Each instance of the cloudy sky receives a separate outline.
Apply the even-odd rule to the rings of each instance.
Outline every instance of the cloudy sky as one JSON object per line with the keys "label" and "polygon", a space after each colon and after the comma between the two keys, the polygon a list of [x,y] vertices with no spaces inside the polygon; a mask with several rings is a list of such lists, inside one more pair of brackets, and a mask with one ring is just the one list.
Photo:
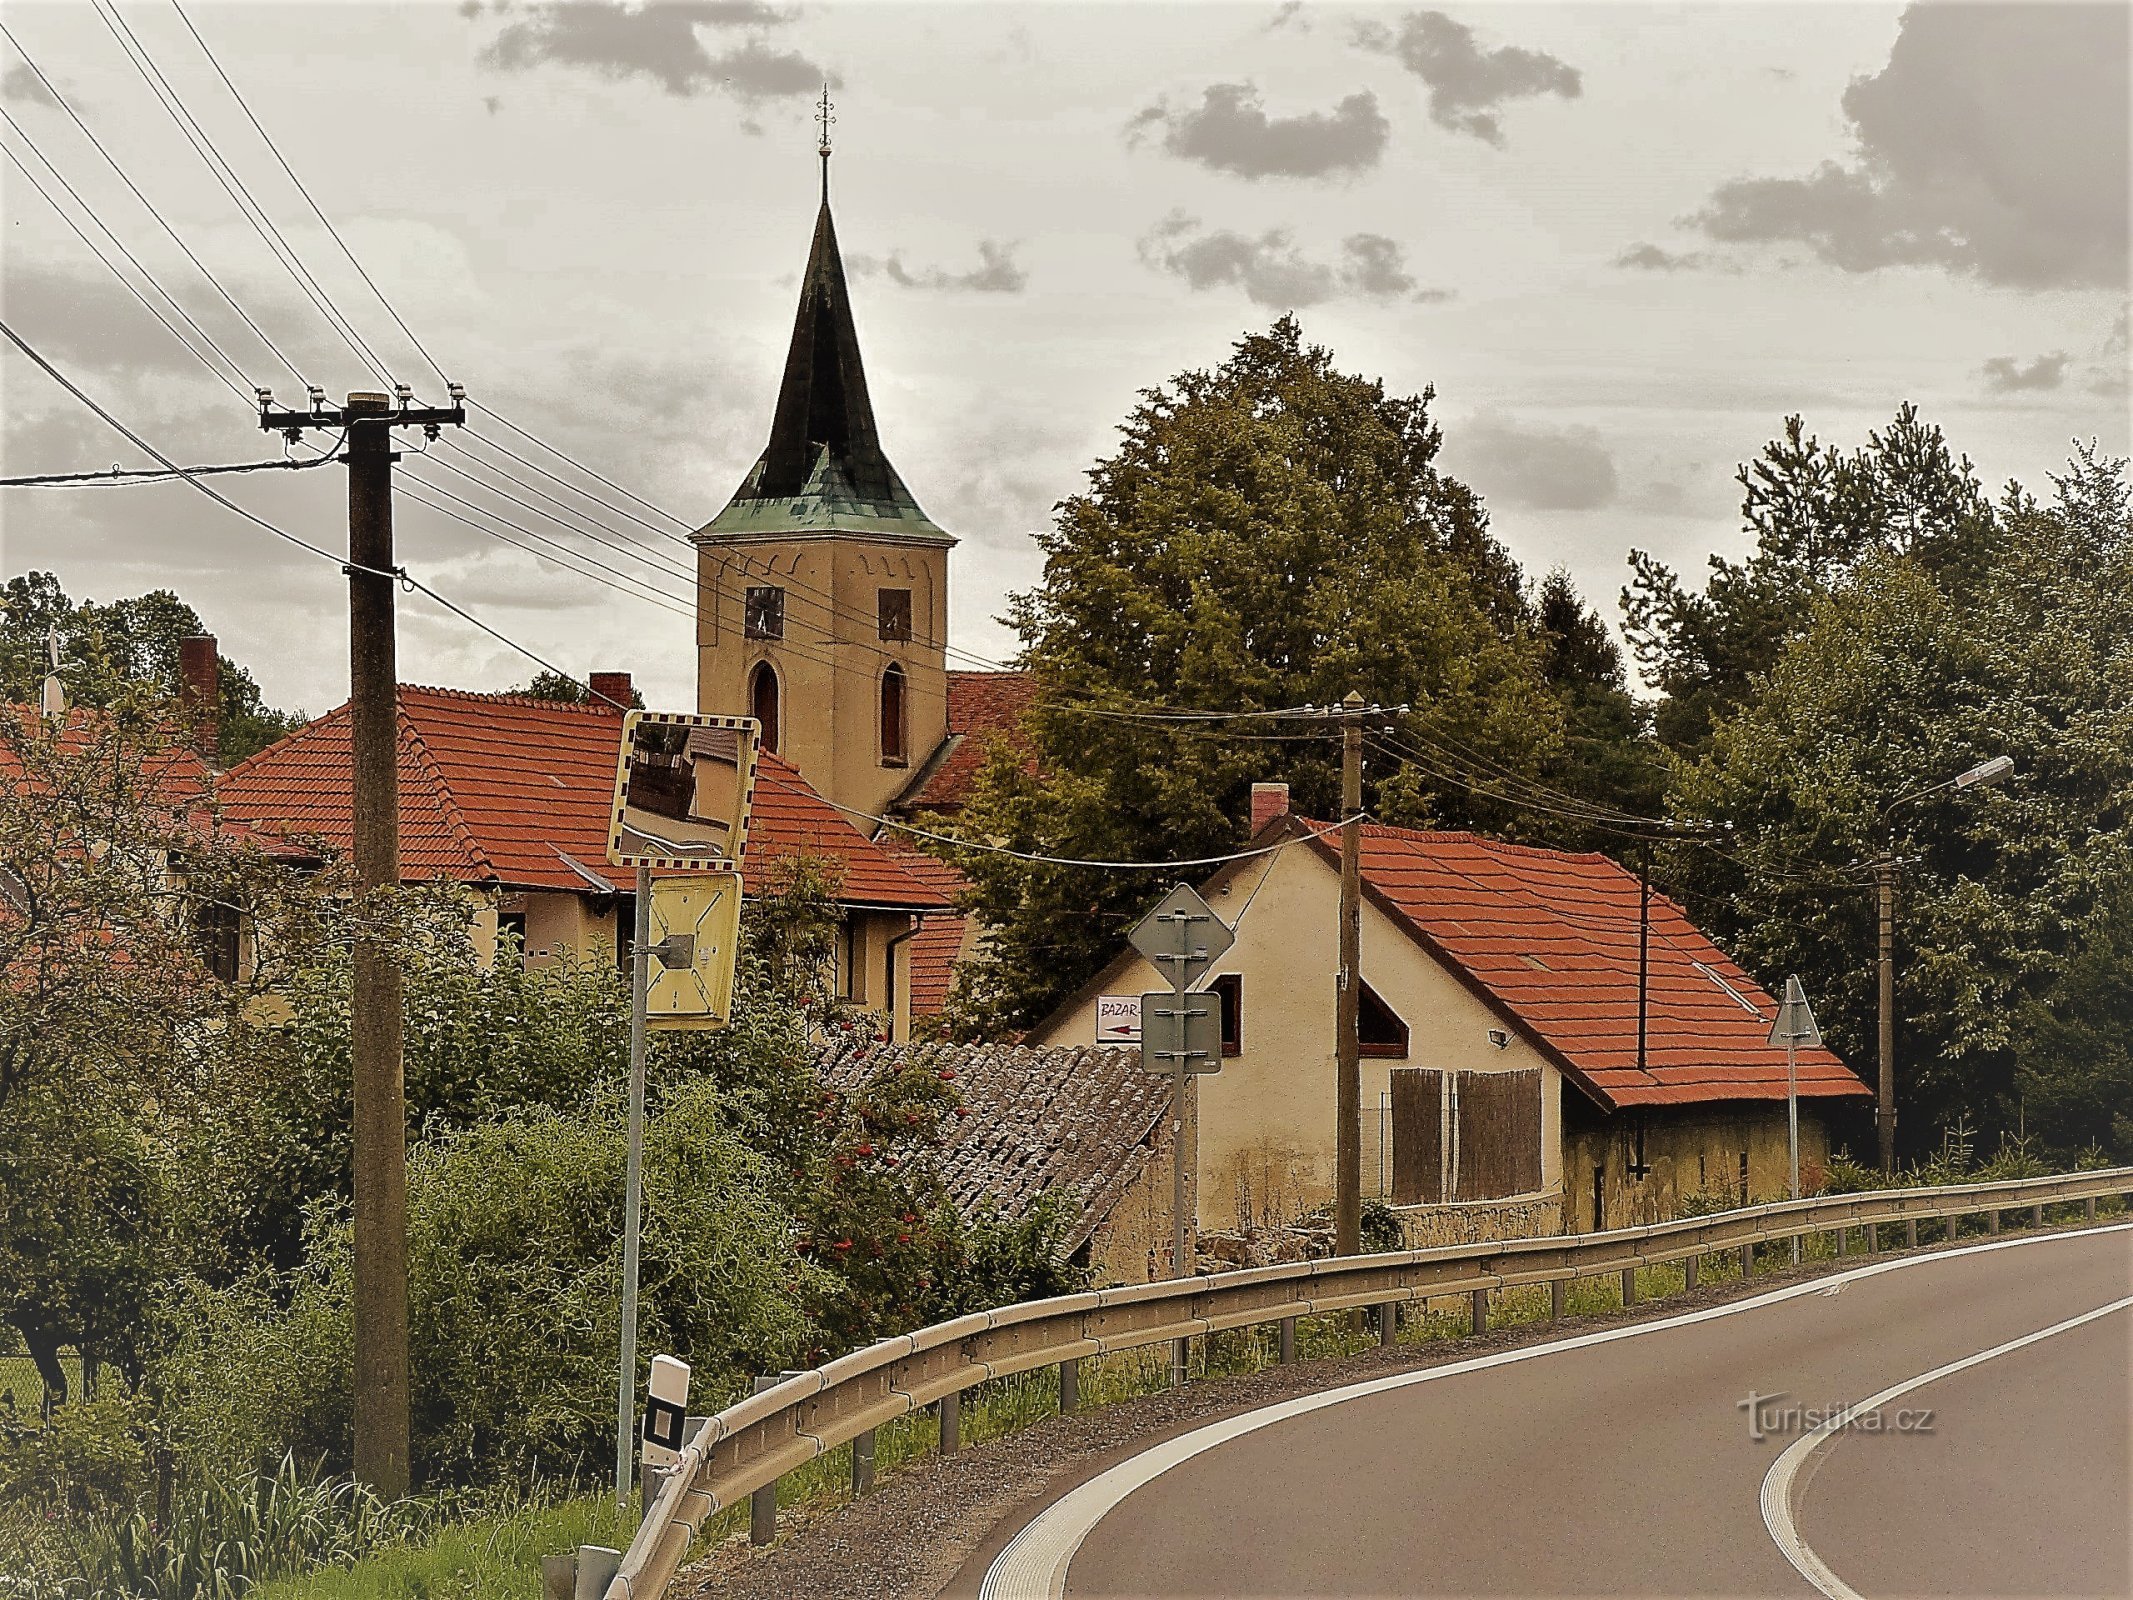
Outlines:
{"label": "cloudy sky", "polygon": [[[885,445],[928,512],[958,535],[954,643],[1001,657],[1000,600],[1039,572],[1031,534],[1111,439],[1135,394],[1293,308],[1346,367],[1437,392],[1446,464],[1483,494],[1500,534],[1535,573],[1561,563],[1610,617],[1632,547],[1692,569],[1740,545],[1734,470],[1796,410],[1822,438],[1850,446],[1912,399],[1995,481],[2043,484],[2077,435],[2127,450],[2128,9],[2114,5],[1137,5],[409,4],[273,5],[125,0],[116,29],[95,6],[11,0],[0,17],[0,143],[64,202],[53,168],[99,219],[68,211],[115,261],[114,235],[252,383],[300,393],[292,369],[337,395],[370,383],[356,356],[193,147],[155,77],[257,199],[326,300],[399,378],[436,381],[309,209],[185,27],[188,15],[279,149],[416,336],[473,396],[692,525],[714,516],[762,444],[815,204],[813,101],[827,78],[836,103],[834,198]],[[346,604],[338,571],[176,486],[0,491],[0,569],[54,568],[77,596],[177,588],[280,703],[320,710],[344,697]],[[0,296],[11,327],[151,443],[188,462],[244,462],[275,453],[244,405],[119,283],[9,164]],[[410,570],[572,672],[629,667],[658,704],[692,700],[690,623],[402,500],[399,542]],[[615,552],[479,461],[570,499],[551,482],[469,440],[404,469],[533,533],[677,592],[655,561],[688,554],[641,525],[573,500]],[[7,474],[138,466],[144,459],[10,346],[0,358]],[[404,677],[502,688],[534,668],[415,595],[404,603]],[[230,497],[329,549],[344,539],[343,489],[333,470],[220,479]],[[76,112],[165,223],[132,194],[65,110]],[[486,419],[483,434],[569,472]],[[445,464],[533,503],[510,506]]]}

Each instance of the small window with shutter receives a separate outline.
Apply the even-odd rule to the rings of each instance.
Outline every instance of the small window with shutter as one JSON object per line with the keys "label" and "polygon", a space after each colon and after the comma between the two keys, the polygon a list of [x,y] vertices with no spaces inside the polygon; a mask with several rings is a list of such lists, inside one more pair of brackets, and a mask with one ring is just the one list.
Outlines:
{"label": "small window with shutter", "polygon": [[909,642],[912,637],[912,591],[904,588],[884,588],[877,591],[878,637],[885,641]]}

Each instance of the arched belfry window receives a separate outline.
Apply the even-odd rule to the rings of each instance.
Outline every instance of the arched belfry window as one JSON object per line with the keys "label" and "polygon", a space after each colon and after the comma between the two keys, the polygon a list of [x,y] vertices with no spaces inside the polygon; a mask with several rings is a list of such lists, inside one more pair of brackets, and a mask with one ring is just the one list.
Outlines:
{"label": "arched belfry window", "polygon": [[775,752],[780,749],[780,726],[781,698],[780,685],[774,669],[768,661],[757,663],[751,674],[749,688],[750,713],[760,722],[760,741],[762,748]]}
{"label": "arched belfry window", "polygon": [[880,735],[882,764],[889,766],[902,766],[907,764],[906,733],[906,678],[901,667],[892,663],[883,674],[880,689]]}

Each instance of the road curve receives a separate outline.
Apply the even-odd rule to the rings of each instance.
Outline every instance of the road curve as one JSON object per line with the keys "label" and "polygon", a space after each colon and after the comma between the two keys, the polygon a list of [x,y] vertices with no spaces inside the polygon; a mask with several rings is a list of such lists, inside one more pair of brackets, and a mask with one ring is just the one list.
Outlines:
{"label": "road curve", "polygon": [[[982,1590],[989,1600],[1155,1596],[1372,1596],[1461,1594],[1814,1595],[1806,1570],[1827,1572],[1840,1594],[2133,1594],[2132,1311],[2133,1229],[2125,1225],[1894,1259],[1716,1307],[1350,1386],[1222,1420],[1142,1451],[1040,1510],[992,1564]],[[1805,1565],[1765,1527],[1762,1486],[1781,1456],[1827,1417],[1906,1384],[1902,1395],[1797,1453],[1782,1504]],[[1929,1409],[1931,1426],[1898,1431],[1894,1412]],[[1756,1439],[1744,1401],[1765,1396]]]}

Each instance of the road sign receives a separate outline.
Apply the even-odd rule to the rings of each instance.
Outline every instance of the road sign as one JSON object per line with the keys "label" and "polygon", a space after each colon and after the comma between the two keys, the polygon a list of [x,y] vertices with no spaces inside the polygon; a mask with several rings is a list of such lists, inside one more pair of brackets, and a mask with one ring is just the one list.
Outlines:
{"label": "road sign", "polygon": [[1105,1046],[1121,1046],[1141,1043],[1142,1034],[1142,997],[1138,995],[1103,995],[1098,997],[1096,1021],[1096,1043]]}
{"label": "road sign", "polygon": [[742,878],[735,872],[708,872],[656,878],[651,885],[646,998],[646,1025],[661,1029],[722,1028],[730,1016],[742,894]]}
{"label": "road sign", "polygon": [[1796,975],[1787,979],[1783,998],[1766,1042],[1771,1047],[1783,1047],[1789,1044],[1796,1047],[1820,1048],[1823,1042],[1803,987]]}
{"label": "road sign", "polygon": [[1179,884],[1132,931],[1128,941],[1177,989],[1187,988],[1234,944],[1234,935],[1192,886]]}
{"label": "road sign", "polygon": [[1181,994],[1171,991],[1156,991],[1141,996],[1141,1063],[1146,1070],[1168,1073],[1212,1074],[1221,1070],[1221,1029],[1220,996],[1211,992]]}
{"label": "road sign", "polygon": [[614,783],[607,858],[614,865],[676,868],[729,868],[741,860],[750,816],[757,764],[759,725],[753,718],[630,711],[625,715]]}

